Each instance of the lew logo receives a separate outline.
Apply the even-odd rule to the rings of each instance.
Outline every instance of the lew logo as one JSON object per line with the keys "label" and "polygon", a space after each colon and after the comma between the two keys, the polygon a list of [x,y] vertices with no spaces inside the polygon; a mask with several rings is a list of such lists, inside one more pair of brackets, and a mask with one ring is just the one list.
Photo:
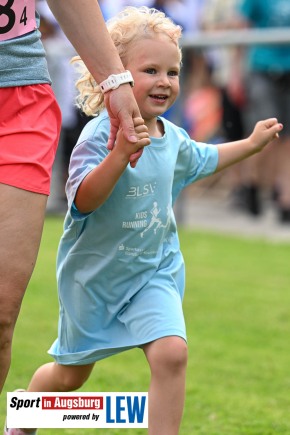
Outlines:
{"label": "lew logo", "polygon": [[107,395],[106,400],[106,422],[114,424],[126,424],[143,423],[145,419],[145,412],[147,396],[135,396],[131,394],[130,396],[118,395],[112,397]]}

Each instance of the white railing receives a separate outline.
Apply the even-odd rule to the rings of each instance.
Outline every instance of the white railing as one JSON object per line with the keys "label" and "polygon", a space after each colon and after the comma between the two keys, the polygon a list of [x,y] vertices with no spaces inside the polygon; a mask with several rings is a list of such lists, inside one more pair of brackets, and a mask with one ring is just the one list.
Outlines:
{"label": "white railing", "polygon": [[228,46],[263,44],[290,44],[290,28],[270,28],[266,29],[251,29],[207,31],[185,34],[181,41],[182,48],[192,48],[197,47],[201,48],[205,47]]}

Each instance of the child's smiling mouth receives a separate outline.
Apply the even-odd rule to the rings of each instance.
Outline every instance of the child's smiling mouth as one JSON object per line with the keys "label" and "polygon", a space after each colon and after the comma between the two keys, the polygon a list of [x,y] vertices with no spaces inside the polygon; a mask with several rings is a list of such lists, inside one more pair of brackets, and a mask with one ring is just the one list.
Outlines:
{"label": "child's smiling mouth", "polygon": [[151,94],[149,95],[150,97],[151,98],[158,101],[163,102],[167,100],[168,98],[168,96],[163,94]]}

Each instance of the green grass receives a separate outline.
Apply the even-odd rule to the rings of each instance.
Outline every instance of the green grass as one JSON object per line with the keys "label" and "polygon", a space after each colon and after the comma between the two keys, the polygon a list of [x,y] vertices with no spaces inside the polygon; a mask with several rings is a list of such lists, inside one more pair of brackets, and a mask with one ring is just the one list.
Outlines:
{"label": "green grass", "polygon": [[[290,301],[290,289],[289,244],[276,244],[260,240],[248,240],[180,229],[180,238],[187,267],[187,286],[184,305],[188,336],[189,356],[186,403],[180,435],[263,435],[290,434],[290,360],[289,343],[290,321],[289,311]],[[56,335],[58,310],[55,279],[55,256],[58,242],[62,229],[62,218],[48,217],[46,221],[42,243],[36,269],[25,297],[15,333],[12,365],[4,392],[26,386],[34,370],[41,364],[51,360],[46,352]],[[144,391],[148,390],[149,374],[147,365],[141,350],[134,350],[105,360],[97,364],[91,377],[82,391]],[[89,430],[85,433],[124,434],[146,434],[145,430]],[[47,430],[38,431],[44,435],[63,433],[69,435],[80,434],[83,430]],[[0,404],[0,415],[4,417],[6,395],[2,394]]]}

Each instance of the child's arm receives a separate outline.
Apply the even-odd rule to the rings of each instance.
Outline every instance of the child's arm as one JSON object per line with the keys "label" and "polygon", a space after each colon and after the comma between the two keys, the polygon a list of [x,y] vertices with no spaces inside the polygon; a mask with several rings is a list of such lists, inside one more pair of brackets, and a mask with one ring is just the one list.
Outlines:
{"label": "child's arm", "polygon": [[263,148],[275,139],[279,137],[279,133],[283,128],[282,124],[278,123],[277,118],[271,118],[257,123],[252,133],[248,138],[241,140],[217,145],[219,152],[219,162],[216,171],[217,172],[254,154],[261,151]]}
{"label": "child's arm", "polygon": [[134,144],[128,141],[125,137],[122,129],[119,130],[114,148],[101,163],[86,176],[78,188],[75,198],[75,205],[81,213],[87,213],[91,212],[103,204],[112,192],[117,182],[130,161],[130,157],[139,150],[150,144],[150,141],[147,127],[145,125],[142,118],[133,118],[136,133],[138,138],[138,142]]}

